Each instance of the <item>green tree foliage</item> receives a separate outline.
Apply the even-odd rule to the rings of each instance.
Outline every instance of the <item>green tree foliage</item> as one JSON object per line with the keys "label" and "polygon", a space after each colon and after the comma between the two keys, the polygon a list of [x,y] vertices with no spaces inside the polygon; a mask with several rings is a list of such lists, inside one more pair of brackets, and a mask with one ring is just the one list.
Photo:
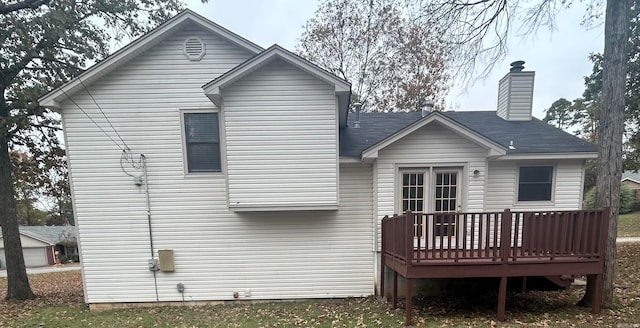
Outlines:
{"label": "green tree foliage", "polygon": [[68,194],[64,165],[64,152],[57,137],[59,126],[58,116],[37,105],[37,99],[48,91],[66,82],[83,71],[84,66],[108,56],[111,43],[136,37],[172,16],[183,6],[180,0],[17,0],[0,2],[0,88],[2,96],[0,100],[0,215],[6,258],[8,281],[6,299],[25,299],[33,297],[26,274],[19,237],[14,184],[9,149],[21,149],[36,162],[40,178],[39,185],[61,200],[59,204],[64,204]]}
{"label": "green tree foliage", "polygon": [[40,195],[38,184],[35,180],[37,168],[37,163],[28,155],[22,152],[14,151],[10,153],[12,168],[13,180],[15,195],[17,215],[20,225],[43,225],[47,217],[47,213],[39,209],[34,206],[37,202]]}
{"label": "green tree foliage", "polygon": [[[571,132],[592,142],[597,142],[597,131],[600,113],[603,84],[603,55],[598,53],[588,56],[593,64],[591,75],[585,77],[585,89],[582,96],[570,102],[563,97],[556,101],[545,111],[544,121]],[[631,9],[631,19],[629,24],[628,71],[626,80],[624,138],[624,159],[623,164],[625,170],[640,170],[640,4],[635,0]]]}
{"label": "green tree foliage", "polygon": [[[622,185],[620,192],[620,196],[619,213],[621,214],[630,213],[637,206],[634,192],[628,186]],[[588,209],[592,209],[596,208],[596,189],[597,188],[593,187],[585,193],[584,200],[584,207]]]}
{"label": "green tree foliage", "polygon": [[430,99],[438,106],[442,105],[448,89],[448,78],[445,67],[448,52],[440,39],[441,33],[438,29],[442,26],[433,24],[426,19],[416,18],[403,2],[396,0],[323,0],[313,18],[306,23],[297,49],[300,55],[327,69],[352,84],[352,102],[362,102],[366,111],[420,110],[425,100]]}

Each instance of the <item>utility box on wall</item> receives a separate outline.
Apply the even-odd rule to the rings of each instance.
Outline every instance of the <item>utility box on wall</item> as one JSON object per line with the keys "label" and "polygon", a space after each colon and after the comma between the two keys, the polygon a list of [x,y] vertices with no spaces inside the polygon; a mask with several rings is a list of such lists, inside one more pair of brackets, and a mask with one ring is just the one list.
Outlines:
{"label": "utility box on wall", "polygon": [[173,272],[175,271],[174,266],[174,257],[173,250],[169,249],[165,249],[163,250],[158,250],[159,264],[159,270],[163,272]]}

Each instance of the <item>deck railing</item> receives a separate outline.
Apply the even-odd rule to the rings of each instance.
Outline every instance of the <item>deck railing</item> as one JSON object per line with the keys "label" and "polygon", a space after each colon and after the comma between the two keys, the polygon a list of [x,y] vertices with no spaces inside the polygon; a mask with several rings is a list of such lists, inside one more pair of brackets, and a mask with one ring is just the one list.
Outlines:
{"label": "deck railing", "polygon": [[571,211],[511,211],[507,209],[501,212],[461,213],[414,213],[410,212],[392,217],[385,217],[382,221],[382,253],[406,263],[425,264],[441,261],[452,263],[479,260],[490,260],[497,263],[524,261],[530,262],[569,259],[573,261],[599,261],[604,255],[604,248],[608,223],[608,209]]}

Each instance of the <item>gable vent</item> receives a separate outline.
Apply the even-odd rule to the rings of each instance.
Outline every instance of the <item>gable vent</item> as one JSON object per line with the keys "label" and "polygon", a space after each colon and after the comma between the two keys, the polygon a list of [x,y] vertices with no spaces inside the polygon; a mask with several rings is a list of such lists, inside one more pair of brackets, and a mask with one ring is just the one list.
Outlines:
{"label": "gable vent", "polygon": [[196,37],[189,37],[184,43],[184,53],[187,58],[192,61],[199,61],[205,54],[205,45],[200,38]]}

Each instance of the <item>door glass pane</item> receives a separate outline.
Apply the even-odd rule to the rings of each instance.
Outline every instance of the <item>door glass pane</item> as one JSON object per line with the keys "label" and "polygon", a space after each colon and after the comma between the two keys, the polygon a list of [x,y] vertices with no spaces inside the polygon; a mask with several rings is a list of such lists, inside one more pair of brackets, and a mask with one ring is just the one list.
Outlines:
{"label": "door glass pane", "polygon": [[[410,211],[415,212],[424,212],[424,173],[402,173],[402,212]],[[420,238],[423,234],[423,227],[422,216],[416,214],[414,224],[414,236]]]}
{"label": "door glass pane", "polygon": [[409,210],[416,212],[424,212],[424,173],[403,173],[402,176],[403,185],[402,186],[402,211],[405,212]]}
{"label": "door glass pane", "polygon": [[[458,171],[451,172],[436,172],[435,177],[434,211],[438,213],[451,213],[457,211],[458,198]],[[453,215],[442,215],[442,217],[434,222],[436,235],[439,236],[455,235],[456,217]]]}

